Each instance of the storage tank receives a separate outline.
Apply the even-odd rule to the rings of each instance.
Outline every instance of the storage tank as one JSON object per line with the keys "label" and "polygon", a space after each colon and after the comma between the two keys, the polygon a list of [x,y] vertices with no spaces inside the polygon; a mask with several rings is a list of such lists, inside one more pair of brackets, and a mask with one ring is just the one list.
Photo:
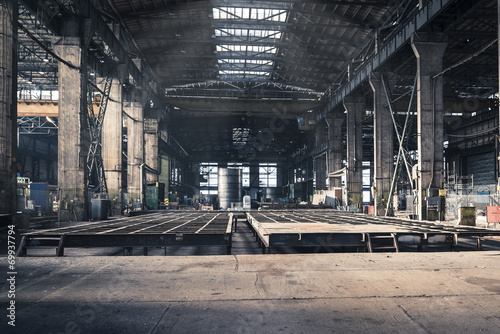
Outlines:
{"label": "storage tank", "polygon": [[218,167],[218,185],[219,203],[220,209],[226,209],[231,208],[231,203],[241,203],[242,199],[242,175],[240,169],[236,169],[224,167]]}

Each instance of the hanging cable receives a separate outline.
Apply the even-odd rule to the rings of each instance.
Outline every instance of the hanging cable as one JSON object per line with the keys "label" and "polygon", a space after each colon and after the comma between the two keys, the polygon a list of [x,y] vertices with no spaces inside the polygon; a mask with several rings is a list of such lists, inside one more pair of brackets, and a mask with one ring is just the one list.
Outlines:
{"label": "hanging cable", "polygon": [[60,57],[51,50],[32,34],[28,31],[28,29],[24,27],[21,23],[18,23],[18,26],[22,31],[26,33],[28,37],[34,41],[37,44],[44,50],[47,52],[57,60],[69,67],[76,70],[81,71],[81,68],[72,64],[65,60]]}
{"label": "hanging cable", "polygon": [[481,49],[477,52],[461,61],[451,66],[439,73],[433,76],[433,80],[434,79],[457,67],[464,64],[468,62],[479,55],[484,52],[490,47],[496,43],[497,43],[498,39],[499,38],[497,38]]}

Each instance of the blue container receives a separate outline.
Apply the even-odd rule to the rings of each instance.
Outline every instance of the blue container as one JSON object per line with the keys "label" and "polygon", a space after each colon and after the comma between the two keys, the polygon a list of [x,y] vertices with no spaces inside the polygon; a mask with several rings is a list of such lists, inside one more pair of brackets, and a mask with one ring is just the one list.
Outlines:
{"label": "blue container", "polygon": [[30,193],[30,200],[36,201],[35,202],[35,206],[40,206],[42,211],[48,211],[49,209],[49,185],[46,183],[32,183],[29,185]]}

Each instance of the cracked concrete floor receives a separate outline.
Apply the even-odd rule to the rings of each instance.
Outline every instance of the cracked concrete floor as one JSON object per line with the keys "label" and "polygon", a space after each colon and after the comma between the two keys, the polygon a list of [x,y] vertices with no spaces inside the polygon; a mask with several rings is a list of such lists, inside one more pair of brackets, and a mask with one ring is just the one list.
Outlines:
{"label": "cracked concrete floor", "polygon": [[[16,293],[16,327],[7,326],[5,314],[1,318],[0,333],[252,333],[480,333],[500,333],[500,252],[457,252],[453,253],[379,253],[260,255],[111,257],[105,256],[18,258],[17,262]],[[5,279],[1,281],[2,302],[8,289]],[[1,258],[1,271],[7,273],[6,258]]]}

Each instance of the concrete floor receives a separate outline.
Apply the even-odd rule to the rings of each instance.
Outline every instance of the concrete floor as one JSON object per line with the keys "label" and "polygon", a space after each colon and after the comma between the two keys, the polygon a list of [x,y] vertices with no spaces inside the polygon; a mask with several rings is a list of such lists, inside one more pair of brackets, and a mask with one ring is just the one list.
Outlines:
{"label": "concrete floor", "polygon": [[[500,251],[485,252],[407,253],[294,254],[197,256],[135,256],[30,257],[17,259],[16,296],[16,328],[7,327],[5,314],[1,318],[0,333],[264,333],[498,333],[500,328]],[[1,297],[5,300],[7,285],[5,279],[0,282]],[[0,271],[7,273],[6,258],[1,258]],[[2,312],[7,313],[2,301]]]}

